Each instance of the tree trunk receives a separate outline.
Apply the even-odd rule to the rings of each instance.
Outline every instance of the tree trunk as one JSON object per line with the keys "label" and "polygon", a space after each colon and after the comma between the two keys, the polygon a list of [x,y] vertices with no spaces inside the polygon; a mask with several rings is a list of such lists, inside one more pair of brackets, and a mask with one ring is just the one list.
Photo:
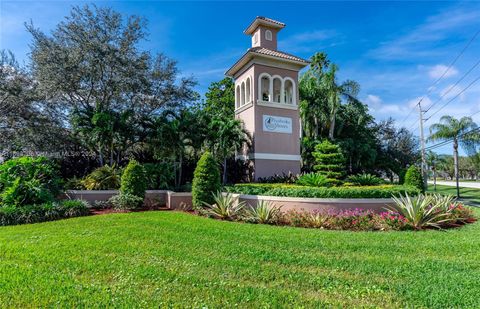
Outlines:
{"label": "tree trunk", "polygon": [[436,168],[434,165],[433,169],[433,173],[434,187],[434,191],[436,191]]}
{"label": "tree trunk", "polygon": [[179,164],[177,180],[176,187],[177,189],[180,188],[182,177],[182,170],[183,160],[183,156],[181,155],[179,160]]}
{"label": "tree trunk", "polygon": [[454,148],[454,173],[456,184],[457,198],[461,197],[460,196],[459,185],[459,178],[458,153],[458,141],[456,137],[454,140],[453,146]]}
{"label": "tree trunk", "polygon": [[113,141],[112,139],[110,146],[110,166],[113,166],[114,156],[114,150]]}
{"label": "tree trunk", "polygon": [[329,138],[332,142],[334,139],[334,134],[335,124],[336,112],[336,108],[332,113],[331,122],[329,130]]}
{"label": "tree trunk", "polygon": [[223,167],[223,177],[222,181],[224,185],[227,183],[227,160],[228,159],[224,158]]}
{"label": "tree trunk", "polygon": [[99,160],[100,166],[104,166],[104,159],[102,150],[100,148],[99,153]]}

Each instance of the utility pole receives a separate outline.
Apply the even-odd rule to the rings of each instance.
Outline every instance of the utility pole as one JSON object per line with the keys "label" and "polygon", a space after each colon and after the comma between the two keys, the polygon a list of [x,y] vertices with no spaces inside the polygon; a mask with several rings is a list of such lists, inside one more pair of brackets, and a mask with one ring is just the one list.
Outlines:
{"label": "utility pole", "polygon": [[421,165],[421,170],[423,178],[424,184],[424,188],[427,189],[427,175],[428,177],[427,170],[426,158],[425,147],[425,141],[424,137],[423,120],[424,122],[423,115],[424,111],[422,110],[421,105],[422,100],[421,99],[418,103],[419,115],[419,127],[420,131],[421,151],[422,162]]}

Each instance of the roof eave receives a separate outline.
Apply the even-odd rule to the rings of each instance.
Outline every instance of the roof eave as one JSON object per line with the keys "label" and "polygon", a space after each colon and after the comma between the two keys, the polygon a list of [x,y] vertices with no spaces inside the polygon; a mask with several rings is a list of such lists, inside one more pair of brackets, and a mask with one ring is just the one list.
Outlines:
{"label": "roof eave", "polygon": [[244,61],[248,62],[249,58],[247,61],[246,59],[250,56],[256,56],[274,60],[279,61],[286,62],[298,65],[301,69],[309,65],[310,61],[307,60],[299,61],[291,59],[287,59],[274,56],[266,55],[250,51],[245,54],[229,69],[225,72],[226,77],[227,76],[232,77],[240,70],[243,65],[241,65]]}
{"label": "roof eave", "polygon": [[264,25],[273,28],[278,29],[282,29],[286,26],[284,24],[282,25],[262,19],[257,18],[244,30],[244,34],[248,35],[253,34],[253,33],[258,27],[258,26],[263,24]]}

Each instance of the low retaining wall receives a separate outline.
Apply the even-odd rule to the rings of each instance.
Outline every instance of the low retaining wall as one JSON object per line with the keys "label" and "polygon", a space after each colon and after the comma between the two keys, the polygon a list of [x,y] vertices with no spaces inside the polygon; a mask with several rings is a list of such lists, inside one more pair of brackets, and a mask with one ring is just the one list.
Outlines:
{"label": "low retaining wall", "polygon": [[[173,209],[191,209],[192,203],[192,196],[190,192],[182,193],[184,192],[175,192],[167,190],[147,190],[145,196],[145,203],[155,203],[158,205],[167,207]],[[63,194],[62,198],[77,199],[85,200],[91,204],[97,202],[106,201],[112,197],[119,194],[119,190],[69,190]]]}
{"label": "low retaining wall", "polygon": [[255,207],[259,201],[264,201],[268,202],[273,206],[280,207],[283,212],[294,210],[302,210],[311,212],[318,211],[324,211],[333,210],[338,211],[357,208],[362,209],[371,210],[377,213],[386,211],[386,208],[390,208],[396,206],[392,199],[338,199],[316,198],[279,197],[273,196],[245,195],[238,195],[239,201],[251,206]]}
{"label": "low retaining wall", "polygon": [[[297,210],[313,211],[342,210],[358,208],[372,210],[375,212],[383,212],[388,207],[396,206],[392,199],[335,199],[313,198],[283,197],[270,196],[250,195],[232,194],[238,201],[254,207],[257,205],[258,201],[265,201],[270,203],[274,206],[281,207],[282,211]],[[154,202],[160,205],[176,210],[190,210],[192,207],[192,196],[191,192],[175,192],[167,190],[147,190],[145,199],[147,204]],[[118,194],[118,190],[100,190],[96,191],[84,190],[72,190],[65,192],[65,198],[85,200],[92,204],[98,201],[106,201],[111,197]]]}

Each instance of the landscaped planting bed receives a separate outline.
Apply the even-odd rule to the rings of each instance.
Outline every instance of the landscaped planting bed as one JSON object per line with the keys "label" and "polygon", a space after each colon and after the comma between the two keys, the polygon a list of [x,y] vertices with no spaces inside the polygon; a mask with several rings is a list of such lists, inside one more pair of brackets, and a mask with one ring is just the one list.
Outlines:
{"label": "landscaped planting bed", "polygon": [[227,192],[251,195],[277,196],[290,197],[321,198],[390,198],[394,195],[415,195],[419,194],[419,190],[413,187],[408,186],[390,185],[366,186],[320,187],[316,187],[282,184],[248,183],[250,184],[238,184],[225,188]]}
{"label": "landscaped planting bed", "polygon": [[31,225],[0,227],[0,307],[152,307],[265,308],[296,307],[319,308],[323,307],[406,308],[480,308],[480,223],[440,232],[431,230],[381,233],[337,231],[236,223],[209,219],[179,212],[161,212],[160,211],[83,217]]}

